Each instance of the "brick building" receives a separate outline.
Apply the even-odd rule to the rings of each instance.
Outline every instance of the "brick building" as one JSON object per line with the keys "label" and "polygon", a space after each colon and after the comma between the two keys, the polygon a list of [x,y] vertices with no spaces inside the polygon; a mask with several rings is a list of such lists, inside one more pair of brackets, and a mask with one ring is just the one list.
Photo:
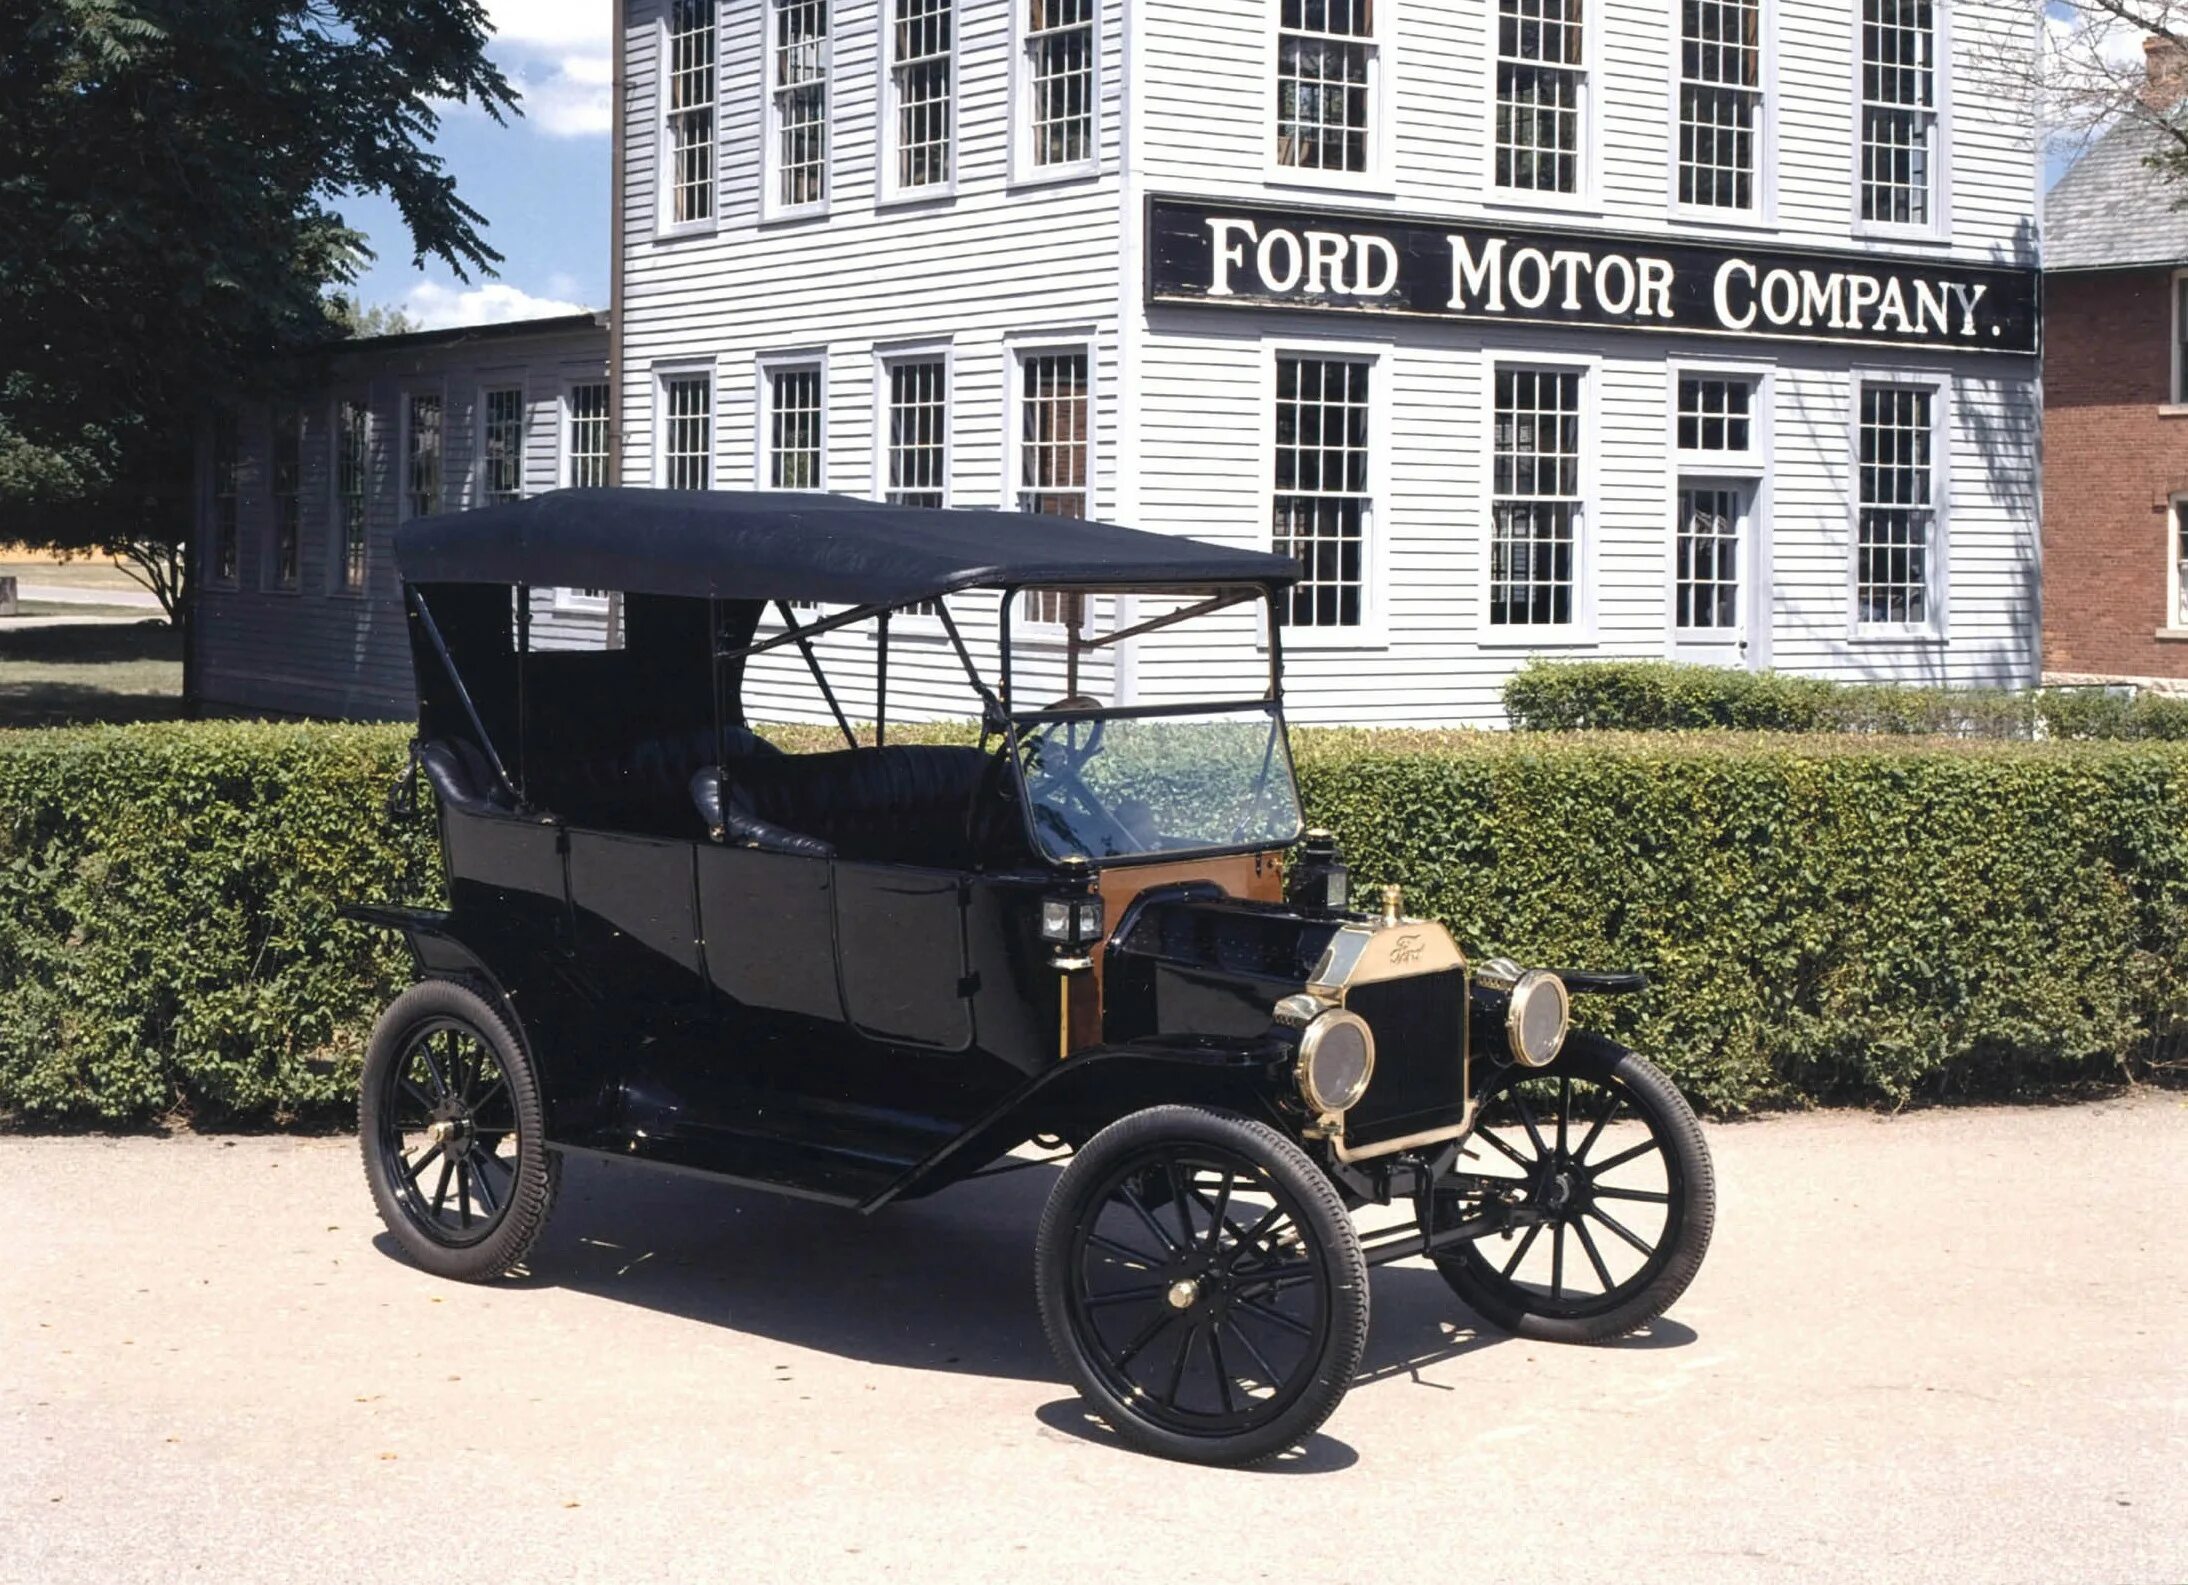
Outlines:
{"label": "brick building", "polygon": [[[2169,691],[2188,691],[2188,354],[2188,196],[2145,163],[2165,136],[2147,123],[2129,118],[2096,143],[2055,186],[2046,200],[2043,255],[2046,274],[2043,555],[2044,661],[2047,681],[2129,681]],[[2151,52],[2146,105],[2177,110],[2187,83],[2181,53],[2162,46]]]}

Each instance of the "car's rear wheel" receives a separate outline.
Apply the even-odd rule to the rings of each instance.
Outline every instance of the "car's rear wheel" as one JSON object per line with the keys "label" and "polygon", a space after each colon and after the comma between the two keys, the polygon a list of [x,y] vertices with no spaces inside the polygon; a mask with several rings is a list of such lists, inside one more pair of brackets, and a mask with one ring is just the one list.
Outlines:
{"label": "car's rear wheel", "polygon": [[519,1267],[547,1221],[559,1184],[559,1160],[546,1151],[539,1084],[527,1051],[499,1013],[473,990],[450,981],[430,980],[405,990],[381,1015],[367,1051],[360,1100],[360,1136],[368,1182],[382,1219],[409,1258],[424,1269],[457,1280],[487,1282]]}
{"label": "car's rear wheel", "polygon": [[1697,1118],[1677,1088],[1647,1059],[1603,1039],[1576,1034],[1552,1067],[1536,1072],[1514,1068],[1484,1100],[1481,1125],[1468,1141],[1451,1185],[1435,1195],[1437,1225],[1444,1226],[1476,1212],[1491,1194],[1517,1204],[1521,1225],[1499,1237],[1461,1245],[1436,1257],[1437,1266],[1462,1302],[1499,1328],[1546,1341],[1600,1343],[1627,1335],[1662,1314],[1684,1292],[1703,1262],[1716,1213],[1713,1169]]}
{"label": "car's rear wheel", "polygon": [[1368,1325],[1367,1273],[1357,1234],[1333,1184],[1293,1142],[1262,1123],[1198,1107],[1164,1106],[1132,1114],[1094,1136],[1063,1172],[1043,1213],[1036,1254],[1039,1301],[1047,1334],[1059,1362],[1090,1403],[1124,1440],[1145,1451],[1200,1463],[1238,1465],[1270,1458],[1298,1445],[1332,1414],[1358,1368]]}

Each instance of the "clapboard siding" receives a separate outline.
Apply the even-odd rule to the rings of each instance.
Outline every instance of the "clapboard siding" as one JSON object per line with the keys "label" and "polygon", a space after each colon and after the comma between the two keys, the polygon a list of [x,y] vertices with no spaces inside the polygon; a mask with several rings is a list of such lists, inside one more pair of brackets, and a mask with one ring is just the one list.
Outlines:
{"label": "clapboard siding", "polygon": [[[515,385],[526,392],[524,489],[534,494],[561,483],[564,390],[571,382],[606,378],[606,330],[561,328],[539,336],[493,331],[425,343],[368,344],[336,357],[324,381],[297,401],[303,424],[299,586],[290,592],[275,587],[271,406],[255,403],[241,411],[240,577],[232,588],[201,580],[197,638],[200,686],[206,703],[223,710],[370,719],[408,717],[414,710],[410,657],[392,551],[393,534],[401,513],[403,408],[411,392],[436,391],[444,400],[443,508],[453,509],[479,503],[482,390]],[[343,399],[363,399],[370,412],[367,577],[361,593],[340,591],[334,469],[335,409]],[[199,567],[210,565],[202,522]]]}

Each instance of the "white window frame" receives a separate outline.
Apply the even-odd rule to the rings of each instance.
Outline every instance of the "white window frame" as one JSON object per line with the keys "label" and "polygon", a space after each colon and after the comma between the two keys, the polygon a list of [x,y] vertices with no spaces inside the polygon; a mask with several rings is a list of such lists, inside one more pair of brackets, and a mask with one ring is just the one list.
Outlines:
{"label": "white window frame", "polygon": [[685,360],[658,364],[652,369],[653,401],[653,429],[651,444],[653,484],[658,488],[669,488],[669,432],[668,389],[671,382],[698,378],[706,381],[709,393],[708,490],[722,487],[721,450],[721,384],[714,362]]}
{"label": "white window frame", "polygon": [[[361,598],[370,591],[373,565],[374,442],[380,425],[369,388],[334,393],[329,404],[327,485],[327,544],[329,553],[325,592],[335,598]],[[341,452],[346,440],[342,416],[345,407],[355,407],[363,418],[360,465],[362,536],[359,577],[355,585],[348,582],[348,524],[342,491]]]}
{"label": "white window frame", "polygon": [[2161,623],[2154,636],[2163,639],[2188,638],[2188,618],[2184,618],[2181,607],[2182,595],[2188,591],[2188,580],[2183,579],[2181,561],[2184,532],[2188,532],[2188,493],[2173,493],[2167,502],[2165,552],[2166,602]]}
{"label": "white window frame", "polygon": [[481,379],[475,391],[474,431],[474,450],[470,472],[472,505],[490,505],[487,445],[489,426],[489,397],[497,393],[514,391],[517,397],[519,418],[516,469],[517,488],[513,499],[521,500],[530,494],[527,468],[532,414],[527,385],[521,373],[504,378],[489,376]]}
{"label": "white window frame", "polygon": [[1775,227],[1778,216],[1778,115],[1780,86],[1777,66],[1778,0],[1760,0],[1760,48],[1753,204],[1746,208],[1688,204],[1680,196],[1683,68],[1683,9],[1681,0],[1670,0],[1667,118],[1667,211],[1673,218],[1705,225],[1744,227]]}
{"label": "white window frame", "polygon": [[2184,345],[2184,338],[2188,338],[2188,300],[2188,270],[2176,270],[2169,280],[2170,304],[2168,318],[2171,340],[2169,364],[2169,384],[2159,404],[2161,410],[2188,411],[2188,345]]}
{"label": "white window frame", "polygon": [[1933,40],[1935,103],[1931,120],[1930,220],[1922,225],[1870,220],[1863,218],[1863,154],[1864,138],[1863,43],[1864,0],[1852,4],[1850,101],[1850,234],[1854,236],[1917,241],[1949,241],[1951,234],[1953,80],[1955,75],[1951,0],[1935,0]]}
{"label": "white window frame", "polygon": [[817,219],[829,215],[836,193],[834,166],[838,150],[836,50],[839,34],[841,0],[828,0],[828,31],[821,53],[822,197],[793,205],[782,200],[781,122],[775,73],[778,8],[787,0],[762,0],[760,12],[762,24],[759,82],[761,101],[759,121],[763,133],[760,219],[765,222]]}
{"label": "white window frame", "polygon": [[[1261,342],[1258,463],[1258,548],[1271,549],[1274,542],[1279,360],[1286,357],[1355,362],[1369,368],[1368,507],[1363,531],[1361,620],[1357,626],[1326,628],[1283,625],[1282,642],[1285,651],[1375,651],[1389,648],[1388,601],[1393,397],[1391,388],[1396,370],[1395,341],[1285,334],[1263,338]],[[1259,619],[1265,628],[1269,618],[1265,607]]]}
{"label": "white window frame", "polygon": [[[1776,369],[1771,362],[1672,358],[1666,364],[1666,455],[1671,458],[1663,511],[1671,530],[1665,557],[1667,653],[1674,655],[1689,642],[1710,642],[1706,629],[1693,639],[1677,625],[1677,549],[1679,493],[1684,483],[1738,482],[1747,488],[1746,563],[1741,570],[1741,627],[1745,665],[1758,670],[1770,664],[1773,546],[1771,503],[1774,480]],[[1745,451],[1686,451],[1679,446],[1679,383],[1686,378],[1736,380],[1751,385],[1750,444]]]}
{"label": "white window frame", "polygon": [[[450,405],[444,382],[433,382],[404,386],[398,392],[397,523],[449,509],[449,463]],[[413,405],[420,396],[439,399],[441,412],[435,500],[432,512],[421,514],[413,510],[412,472]]]}
{"label": "white window frame", "polygon": [[902,120],[900,64],[896,56],[895,0],[878,0],[881,43],[876,52],[878,62],[877,103],[881,120],[877,142],[876,207],[934,202],[955,197],[958,187],[961,152],[962,61],[961,44],[966,0],[951,0],[947,156],[948,176],[944,181],[907,187],[900,180]]}
{"label": "white window frame", "polygon": [[1269,185],[1396,196],[1391,153],[1394,141],[1394,105],[1398,88],[1392,20],[1398,0],[1374,0],[1371,34],[1361,40],[1369,49],[1369,108],[1367,169],[1357,173],[1288,166],[1278,160],[1281,99],[1279,79],[1283,33],[1281,0],[1267,0],[1264,34],[1265,54],[1263,82],[1266,99],[1263,130],[1263,179]]}
{"label": "white window frame", "polygon": [[937,363],[943,365],[944,395],[942,458],[943,465],[942,492],[944,508],[956,505],[956,408],[958,391],[954,344],[945,340],[880,346],[874,350],[873,465],[871,495],[875,501],[885,501],[888,497],[892,408],[892,370],[901,365]]}
{"label": "white window frame", "polygon": [[1092,40],[1091,76],[1089,91],[1090,130],[1087,159],[1056,165],[1038,165],[1033,162],[1031,36],[1028,24],[1030,0],[1008,0],[1012,8],[1010,85],[1011,117],[1008,187],[1019,188],[1078,180],[1099,174],[1104,131],[1105,45],[1109,0],[1094,0],[1090,29]]}
{"label": "white window frame", "polygon": [[[1018,512],[1023,456],[1023,368],[1029,358],[1062,353],[1083,352],[1087,365],[1086,497],[1089,520],[1099,515],[1101,454],[1098,441],[1101,420],[1100,345],[1095,327],[1087,325],[1009,335],[1005,338],[999,507],[1006,512]],[[1064,624],[1031,619],[1029,601],[1021,594],[1013,613],[1014,642],[1021,639],[1037,642],[1064,642]],[[1090,599],[1086,622],[1090,630],[1099,625]],[[1013,0],[1022,7],[1026,0]]]}
{"label": "white window frame", "polygon": [[[1955,418],[1952,375],[1930,369],[1856,365],[1850,371],[1847,423],[1848,532],[1846,562],[1847,636],[1853,644],[1943,644],[1949,636],[1950,535],[1953,453],[1951,438]],[[1925,562],[1926,620],[1922,624],[1864,623],[1860,617],[1861,401],[1863,387],[1873,385],[1919,387],[1931,391],[1932,531]]]}
{"label": "white window frame", "polygon": [[609,478],[613,477],[616,389],[613,381],[604,373],[597,375],[567,375],[562,381],[557,403],[557,446],[556,477],[558,489],[575,487],[575,461],[574,428],[577,418],[572,399],[574,391],[580,388],[598,386],[607,391],[607,410],[605,414],[607,449],[603,454],[607,460]]}
{"label": "white window frame", "polygon": [[1581,146],[1577,164],[1577,191],[1560,193],[1498,185],[1496,177],[1498,86],[1501,0],[1485,0],[1484,23],[1482,202],[1487,205],[1578,213],[1600,212],[1602,204],[1600,116],[1604,19],[1600,11],[1605,0],[1590,0],[1584,12],[1578,117]]}
{"label": "white window frame", "polygon": [[719,227],[723,201],[724,53],[723,46],[724,0],[714,0],[714,79],[711,105],[712,129],[709,214],[703,218],[679,221],[675,217],[675,149],[670,106],[670,9],[665,2],[655,26],[655,58],[658,63],[655,124],[656,232],[662,236],[712,233]]}
{"label": "white window frame", "polygon": [[754,490],[769,491],[787,487],[772,483],[775,382],[784,373],[812,371],[818,375],[820,402],[818,418],[819,477],[814,485],[802,493],[826,493],[829,488],[829,456],[831,436],[831,384],[829,358],[826,348],[815,347],[764,352],[754,358],[754,413],[752,477]]}
{"label": "white window frame", "polygon": [[[1478,647],[1495,651],[1566,650],[1593,648],[1597,645],[1598,547],[1605,508],[1599,456],[1602,361],[1600,355],[1553,351],[1540,342],[1519,341],[1482,348],[1478,388],[1480,492],[1476,527],[1480,549],[1472,601]],[[1526,626],[1492,625],[1490,618],[1493,562],[1496,440],[1496,377],[1500,368],[1580,373],[1581,385],[1578,495],[1581,502],[1573,547],[1573,584],[1571,619],[1568,623]]]}

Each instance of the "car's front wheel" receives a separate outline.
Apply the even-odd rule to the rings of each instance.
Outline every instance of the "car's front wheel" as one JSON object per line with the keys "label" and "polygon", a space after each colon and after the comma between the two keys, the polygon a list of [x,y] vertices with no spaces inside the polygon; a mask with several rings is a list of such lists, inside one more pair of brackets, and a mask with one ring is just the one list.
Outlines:
{"label": "car's front wheel", "polygon": [[1335,1187],[1293,1142],[1267,1126],[1236,1115],[1197,1107],[1163,1106],[1132,1114],[1095,1135],[1063,1172],[1043,1212],[1036,1252],[1039,1304],[1056,1358],[1089,1402],[1123,1439],[1142,1450],[1200,1463],[1238,1465],[1273,1457],[1299,1444],[1331,1415],[1358,1369],[1368,1323],[1367,1274],[1359,1240]]}
{"label": "car's front wheel", "polygon": [[1439,1252],[1435,1263],[1461,1301],[1499,1328],[1546,1341],[1599,1343],[1625,1336],[1661,1315],[1684,1292],[1701,1265],[1712,1235],[1716,1201],[1712,1164],[1697,1119],[1679,1090],[1648,1060],[1607,1040],[1576,1033],[1553,1066],[1539,1072],[1512,1068],[1483,1100],[1480,1125],[1470,1137],[1452,1180],[1434,1196],[1439,1228],[1476,1214],[1492,1199],[1505,1201],[1518,1224],[1508,1233]]}
{"label": "car's front wheel", "polygon": [[407,1257],[430,1272],[458,1280],[487,1282],[519,1267],[548,1219],[559,1183],[559,1160],[546,1150],[539,1083],[527,1050],[502,1016],[474,990],[450,981],[431,979],[407,989],[387,1008],[375,1028],[364,1065],[359,1118],[366,1176],[379,1212]]}

